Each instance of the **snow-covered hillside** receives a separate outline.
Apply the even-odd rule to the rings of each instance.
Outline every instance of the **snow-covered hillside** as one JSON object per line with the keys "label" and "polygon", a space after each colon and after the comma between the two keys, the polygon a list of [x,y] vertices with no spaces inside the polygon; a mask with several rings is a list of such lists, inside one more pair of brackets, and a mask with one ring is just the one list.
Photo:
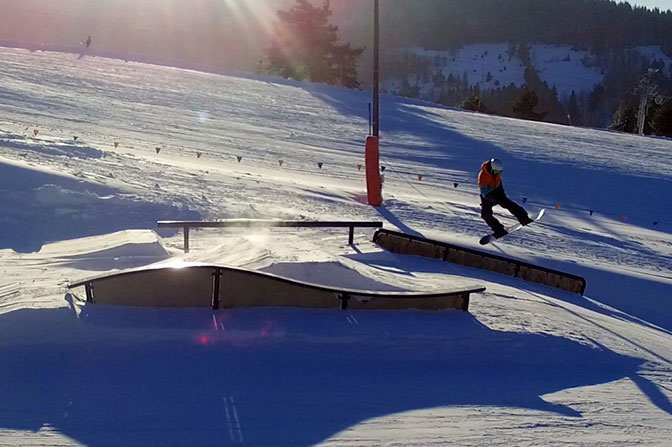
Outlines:
{"label": "snow-covered hillside", "polygon": [[[672,436],[672,211],[666,206],[671,188],[672,141],[460,112],[386,95],[381,102],[381,163],[385,168],[384,206],[366,206],[363,166],[369,93],[232,73],[225,76],[76,55],[0,49],[0,332],[0,445],[99,446],[260,445],[631,445],[664,446]],[[77,308],[67,282],[120,269],[176,260],[214,262],[342,287],[435,291],[466,282],[485,285],[487,292],[473,296],[469,313],[314,311],[276,308],[225,310],[132,309],[91,305]],[[506,165],[504,181],[508,195],[531,211],[547,208],[543,220],[485,249],[587,278],[586,297],[484,271],[386,252],[371,242],[371,232],[359,230],[351,247],[343,230],[205,230],[192,232],[190,254],[182,253],[182,234],[155,230],[157,219],[265,218],[383,220],[385,227],[475,248],[488,227],[481,221],[475,178],[482,160],[498,156]]]}
{"label": "snow-covered hillside", "polygon": [[539,75],[540,79],[552,88],[556,88],[559,98],[565,100],[574,92],[578,94],[591,91],[594,87],[602,82],[604,75],[601,69],[589,63],[595,58],[590,52],[576,49],[569,45],[562,46],[554,45],[534,45],[530,52],[531,60]]}
{"label": "snow-covered hillside", "polygon": [[[522,61],[515,46],[504,43],[468,45],[453,51],[436,51],[417,48],[403,51],[399,49],[398,54],[412,54],[429,65],[431,74],[440,73],[446,78],[451,75],[457,79],[464,80],[472,87],[477,87],[482,91],[501,89],[508,86],[522,87],[526,84],[525,75],[526,63]],[[605,72],[591,52],[568,45],[533,44],[529,46],[530,65],[537,73],[542,82],[555,89],[559,100],[566,101],[573,91],[577,95],[590,93],[594,87],[603,81]],[[441,86],[434,85],[433,81],[420,73],[410,77],[407,81],[420,87],[419,98],[435,101],[439,96]],[[667,68],[663,71],[668,75],[672,60],[661,51],[660,46],[646,46],[631,49],[649,62],[662,60]],[[388,92],[396,93],[402,89],[402,79],[391,79],[384,85]]]}

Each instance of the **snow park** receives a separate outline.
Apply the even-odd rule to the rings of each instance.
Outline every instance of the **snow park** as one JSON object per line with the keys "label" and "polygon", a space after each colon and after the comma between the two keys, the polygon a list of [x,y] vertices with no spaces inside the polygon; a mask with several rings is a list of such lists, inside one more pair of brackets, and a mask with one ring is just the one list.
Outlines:
{"label": "snow park", "polygon": [[[379,100],[379,139],[371,140],[371,91],[235,71],[210,72],[88,54],[88,44],[82,54],[0,46],[0,446],[587,446],[667,446],[672,438],[672,208],[672,139],[505,117],[382,93]],[[483,246],[478,241],[492,231],[483,219],[478,177],[483,163],[494,158],[504,163],[501,178],[508,197],[539,219]],[[494,207],[494,215],[506,228],[518,221],[506,209]]]}

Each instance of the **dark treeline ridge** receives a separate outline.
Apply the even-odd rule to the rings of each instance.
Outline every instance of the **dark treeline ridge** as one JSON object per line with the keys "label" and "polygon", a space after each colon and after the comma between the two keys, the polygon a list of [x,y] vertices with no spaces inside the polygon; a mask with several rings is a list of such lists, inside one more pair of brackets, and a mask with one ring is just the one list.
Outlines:
{"label": "dark treeline ridge", "polygon": [[382,3],[384,25],[382,29],[388,39],[397,45],[406,46],[415,45],[434,50],[448,50],[472,43],[496,42],[570,44],[590,50],[598,54],[605,50],[626,48],[635,46],[660,45],[667,54],[672,54],[672,12],[664,12],[606,0],[396,0]]}
{"label": "dark treeline ridge", "polygon": [[[636,51],[636,47],[659,46],[665,54],[672,57],[672,11],[662,12],[611,0],[396,0],[381,2],[382,80],[398,80],[402,85],[391,93],[418,98],[423,85],[430,85],[431,97],[427,97],[426,88],[423,99],[454,106],[507,116],[516,116],[559,123],[595,127],[611,127],[632,132],[639,100],[637,85],[650,68],[657,70],[651,79],[659,88],[658,92],[665,98],[665,105],[652,102],[647,110],[645,132],[672,136],[672,126],[663,126],[672,107],[672,69],[661,60],[648,59]],[[442,70],[451,52],[470,44],[508,43],[508,54],[516,54],[525,66],[525,85],[521,87],[501,84],[494,89],[485,89],[480,85],[469,85],[465,73],[444,74]],[[587,51],[590,55],[583,60],[584,65],[599,69],[604,77],[601,83],[586,91],[575,91],[569,96],[558,96],[555,86],[541,82],[529,55],[530,46],[535,44],[570,45],[573,49]],[[412,51],[413,47],[447,52],[444,56],[422,56]],[[361,28],[369,20],[368,7],[363,9]],[[528,105],[527,113],[520,114],[520,105]]]}

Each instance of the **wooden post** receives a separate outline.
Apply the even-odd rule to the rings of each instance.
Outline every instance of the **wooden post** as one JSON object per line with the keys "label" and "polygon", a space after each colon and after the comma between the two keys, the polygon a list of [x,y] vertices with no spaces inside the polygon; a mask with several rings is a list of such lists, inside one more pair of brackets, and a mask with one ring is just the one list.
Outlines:
{"label": "wooden post", "polygon": [[183,228],[184,238],[184,251],[185,253],[189,253],[189,228],[188,226],[184,226]]}
{"label": "wooden post", "polygon": [[87,282],[85,285],[85,289],[87,298],[87,302],[92,303],[94,302],[93,291],[93,286],[91,282]]}
{"label": "wooden post", "polygon": [[213,288],[212,305],[212,309],[216,310],[220,308],[220,288],[222,272],[222,269],[216,268],[213,273]]}

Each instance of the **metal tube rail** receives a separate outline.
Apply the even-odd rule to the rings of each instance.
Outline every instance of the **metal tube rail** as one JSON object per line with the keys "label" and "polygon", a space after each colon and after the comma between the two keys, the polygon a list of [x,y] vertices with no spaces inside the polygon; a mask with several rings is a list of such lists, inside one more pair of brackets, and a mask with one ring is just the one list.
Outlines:
{"label": "metal tube rail", "polygon": [[182,228],[184,236],[184,252],[189,253],[189,228],[220,228],[225,227],[248,228],[294,227],[345,227],[349,228],[349,244],[353,244],[355,227],[379,228],[383,228],[383,222],[379,221],[319,221],[285,220],[249,219],[226,219],[217,221],[158,221],[156,225],[160,228]]}

